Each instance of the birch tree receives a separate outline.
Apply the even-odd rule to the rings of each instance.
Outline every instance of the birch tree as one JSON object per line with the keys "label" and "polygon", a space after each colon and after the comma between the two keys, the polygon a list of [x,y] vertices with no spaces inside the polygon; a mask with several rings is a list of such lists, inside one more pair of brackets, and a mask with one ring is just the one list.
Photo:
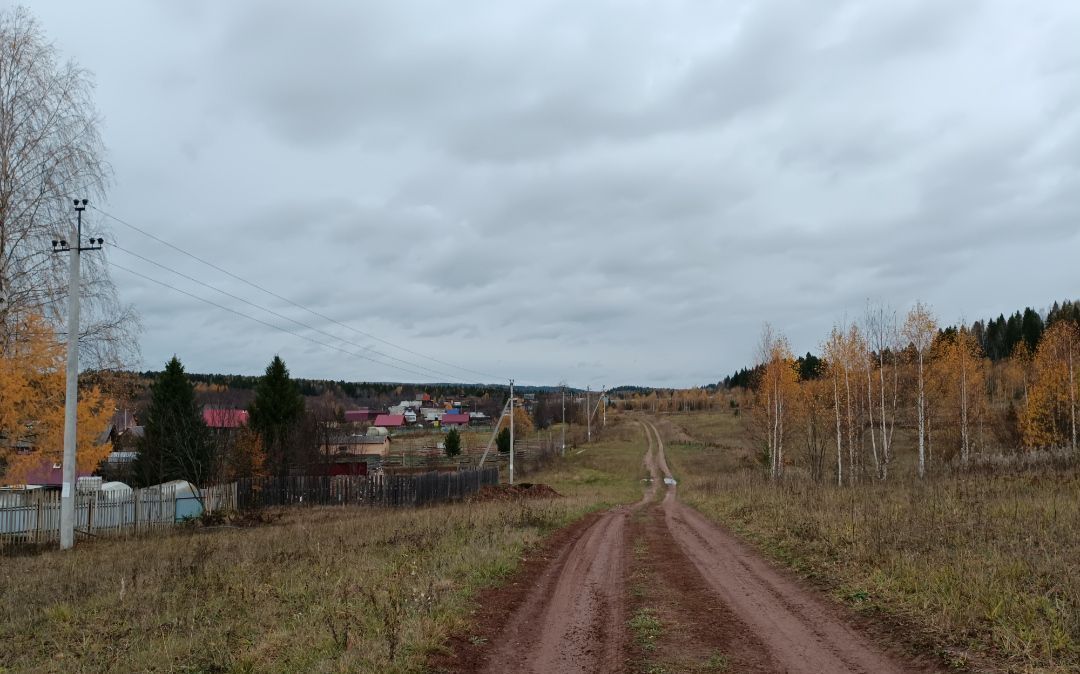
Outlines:
{"label": "birch tree", "polygon": [[925,375],[926,359],[932,346],[937,329],[936,321],[929,307],[918,301],[908,313],[901,333],[913,350],[917,367],[917,384],[916,411],[918,431],[918,475],[924,478],[926,471],[927,422]]}
{"label": "birch tree", "polygon": [[[897,362],[898,354],[901,350],[896,312],[881,305],[868,307],[865,319],[865,329],[871,358],[876,361],[877,395],[870,394],[870,407],[878,406],[877,422],[880,426],[881,463],[878,472],[878,477],[883,480],[888,479],[889,469],[893,456],[893,441],[899,401],[899,366]],[[868,384],[868,390],[873,387]]]}
{"label": "birch tree", "polygon": [[827,372],[832,385],[836,436],[837,478],[838,487],[843,485],[843,463],[842,458],[843,444],[840,383],[845,364],[845,345],[844,336],[838,327],[834,326],[827,341],[823,345],[823,353],[826,363]]}
{"label": "birch tree", "polygon": [[764,412],[766,449],[770,462],[770,475],[773,480],[778,480],[783,476],[784,462],[783,454],[787,420],[791,415],[797,388],[794,359],[786,337],[776,334],[770,325],[766,324],[763,330],[758,353],[758,365],[762,368],[758,388],[758,403],[756,407]]}
{"label": "birch tree", "polygon": [[[67,287],[67,257],[52,253],[51,240],[70,239],[74,224],[73,197],[95,200],[102,198],[110,175],[99,130],[99,118],[92,99],[93,83],[90,74],[72,61],[62,62],[28,9],[17,7],[0,10],[0,346],[9,347],[12,329],[28,312],[41,316],[58,331],[64,331]],[[138,323],[132,308],[120,306],[102,254],[83,256],[83,302],[80,347],[85,362],[96,368],[122,365],[135,357]],[[101,223],[91,221],[89,211],[84,216],[84,228],[100,235],[104,233]]]}

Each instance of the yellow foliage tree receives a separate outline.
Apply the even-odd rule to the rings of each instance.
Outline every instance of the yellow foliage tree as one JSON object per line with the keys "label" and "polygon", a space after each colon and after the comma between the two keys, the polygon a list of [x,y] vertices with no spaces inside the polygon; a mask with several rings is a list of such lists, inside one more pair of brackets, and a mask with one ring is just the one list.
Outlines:
{"label": "yellow foliage tree", "polygon": [[[523,436],[528,433],[532,432],[534,429],[533,421],[528,414],[523,408],[514,406],[514,427],[515,435]],[[509,417],[504,415],[499,422],[499,431],[504,427],[509,427]]]}
{"label": "yellow foliage tree", "polygon": [[939,383],[936,399],[937,405],[942,408],[942,418],[947,428],[956,430],[949,439],[958,450],[962,463],[967,463],[975,446],[974,429],[987,408],[986,389],[987,365],[980,345],[974,334],[967,328],[963,326],[954,333],[945,336],[935,344],[935,369],[932,379]]}
{"label": "yellow foliage tree", "polygon": [[[58,463],[62,461],[65,389],[65,348],[42,317],[31,314],[20,318],[9,332],[0,357],[0,463],[7,464],[3,482],[17,484],[24,480],[28,471],[45,460]],[[109,454],[109,443],[99,445],[94,442],[107,427],[114,405],[96,386],[79,392],[77,436],[77,468],[81,471],[91,471]]]}
{"label": "yellow foliage tree", "polygon": [[1022,411],[1020,420],[1025,445],[1032,447],[1057,447],[1070,446],[1074,452],[1077,446],[1077,429],[1076,425],[1078,392],[1077,388],[1076,365],[1080,357],[1080,332],[1075,324],[1067,321],[1056,321],[1044,334],[1036,352],[1032,368],[1032,382],[1029,387],[1027,401]]}
{"label": "yellow foliage tree", "polygon": [[760,421],[764,426],[765,448],[770,460],[770,477],[775,480],[782,477],[784,465],[784,443],[787,432],[787,423],[792,416],[798,394],[797,371],[795,362],[786,336],[775,334],[770,325],[765,325],[759,347],[758,362],[760,369],[754,407],[759,413]]}

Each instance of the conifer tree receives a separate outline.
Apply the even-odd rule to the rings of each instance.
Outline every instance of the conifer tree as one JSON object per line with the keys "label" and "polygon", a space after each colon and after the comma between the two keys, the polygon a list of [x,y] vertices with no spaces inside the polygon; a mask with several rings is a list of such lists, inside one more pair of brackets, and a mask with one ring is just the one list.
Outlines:
{"label": "conifer tree", "polygon": [[254,401],[249,410],[251,427],[261,436],[269,473],[283,477],[287,475],[295,454],[296,432],[300,426],[305,410],[304,400],[295,382],[290,379],[289,372],[284,362],[279,356],[275,356],[256,385]]}
{"label": "conifer tree", "polygon": [[450,430],[447,434],[444,440],[444,449],[446,456],[452,458],[458,456],[461,452],[461,436],[456,428]]}
{"label": "conifer tree", "polygon": [[144,436],[139,442],[139,452],[134,465],[134,473],[137,481],[144,486],[179,479],[185,480],[202,487],[211,476],[213,465],[213,450],[208,431],[195,398],[194,387],[186,376],[181,362],[174,355],[151,388],[151,402],[144,414]]}

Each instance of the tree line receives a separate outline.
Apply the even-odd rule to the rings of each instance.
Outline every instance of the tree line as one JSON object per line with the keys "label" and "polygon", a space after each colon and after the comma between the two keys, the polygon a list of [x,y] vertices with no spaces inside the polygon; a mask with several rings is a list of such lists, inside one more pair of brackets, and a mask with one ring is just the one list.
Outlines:
{"label": "tree line", "polygon": [[212,429],[208,427],[196,398],[194,382],[185,372],[180,360],[174,356],[152,384],[150,401],[141,415],[144,436],[137,440],[137,454],[133,467],[133,483],[143,486],[174,480],[185,480],[202,485],[261,474],[284,477],[298,470],[303,471],[319,461],[320,430],[335,412],[308,408],[296,382],[291,379],[284,361],[276,355],[255,383],[255,397],[248,410],[248,423],[229,429]]}
{"label": "tree line", "polygon": [[[787,339],[767,326],[763,333],[755,366],[738,377],[752,388],[751,424],[772,477],[781,478],[787,465],[800,464],[816,479],[824,479],[829,464],[839,485],[866,479],[888,480],[899,451],[910,451],[916,474],[921,477],[936,466],[970,463],[977,454],[1028,449],[1077,449],[1077,365],[1080,360],[1080,313],[1075,302],[1058,303],[1047,317],[1018,312],[1012,317],[941,329],[930,307],[918,302],[903,318],[883,307],[869,307],[862,320],[836,324],[822,344],[822,357],[794,357]],[[1011,343],[1009,355],[994,359],[990,351]]]}

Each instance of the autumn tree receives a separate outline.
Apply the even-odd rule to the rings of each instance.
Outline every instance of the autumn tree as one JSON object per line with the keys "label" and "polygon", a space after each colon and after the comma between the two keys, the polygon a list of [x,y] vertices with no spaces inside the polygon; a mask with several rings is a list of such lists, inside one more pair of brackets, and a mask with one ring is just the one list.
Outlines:
{"label": "autumn tree", "polygon": [[[89,73],[71,61],[64,62],[28,10],[21,7],[0,9],[0,343],[6,343],[29,312],[34,314],[58,331],[64,329],[66,304],[59,300],[67,294],[68,276],[67,257],[52,254],[50,240],[69,237],[73,226],[72,197],[84,197],[93,200],[102,198],[110,173],[99,131],[99,117],[92,100],[93,82]],[[121,306],[102,256],[83,256],[82,311],[79,342],[83,362],[96,367],[110,367],[129,361],[136,352],[137,319],[131,307]],[[83,222],[98,234],[102,233],[101,222]]]}
{"label": "autumn tree", "polygon": [[1069,446],[1075,453],[1077,445],[1077,383],[1076,368],[1080,347],[1080,330],[1072,321],[1055,321],[1044,335],[1035,354],[1033,365],[1033,380],[1029,390],[1028,400],[1022,411],[1021,420],[1024,442],[1028,447],[1058,447]]}
{"label": "autumn tree", "polygon": [[783,455],[787,424],[792,414],[794,402],[797,395],[797,378],[795,361],[786,337],[776,334],[770,325],[765,324],[758,350],[758,363],[761,367],[761,373],[756,392],[755,409],[764,428],[764,442],[770,465],[770,477],[778,481],[783,476],[784,460]]}
{"label": "autumn tree", "polygon": [[[19,483],[31,469],[43,461],[59,463],[62,459],[66,376],[65,345],[57,339],[49,323],[37,313],[25,313],[8,325],[7,337],[0,349],[0,471],[4,471],[4,482]],[[108,426],[114,406],[113,402],[94,385],[80,388],[77,410],[77,470],[88,472],[94,470],[110,451],[109,444],[96,442]]]}
{"label": "autumn tree", "polygon": [[795,400],[795,422],[802,440],[803,452],[803,461],[812,479],[817,482],[821,481],[824,475],[825,457],[830,438],[830,419],[832,404],[831,396],[832,392],[831,380],[818,377],[799,381],[798,394]]}
{"label": "autumn tree", "polygon": [[962,326],[958,329],[950,331],[937,341],[937,378],[941,383],[940,406],[946,408],[946,413],[941,416],[951,429],[955,429],[956,446],[959,451],[961,462],[965,464],[969,461],[974,443],[973,434],[974,425],[985,409],[985,380],[986,374],[985,361],[980,345],[967,327]]}
{"label": "autumn tree", "polygon": [[[533,431],[534,427],[532,419],[522,407],[515,405],[513,410],[514,426],[515,436],[523,436]],[[498,422],[498,428],[504,428],[509,432],[509,415],[503,415]]]}
{"label": "autumn tree", "polygon": [[903,326],[902,335],[913,351],[917,370],[916,412],[918,431],[918,475],[924,478],[926,471],[926,452],[927,426],[925,381],[926,377],[926,362],[937,331],[937,323],[929,307],[917,301],[915,305],[909,312]]}
{"label": "autumn tree", "polygon": [[255,477],[263,474],[265,458],[261,440],[256,432],[248,426],[244,426],[232,432],[221,434],[216,440],[216,454],[218,461],[216,478],[222,482],[232,482],[239,479]]}

